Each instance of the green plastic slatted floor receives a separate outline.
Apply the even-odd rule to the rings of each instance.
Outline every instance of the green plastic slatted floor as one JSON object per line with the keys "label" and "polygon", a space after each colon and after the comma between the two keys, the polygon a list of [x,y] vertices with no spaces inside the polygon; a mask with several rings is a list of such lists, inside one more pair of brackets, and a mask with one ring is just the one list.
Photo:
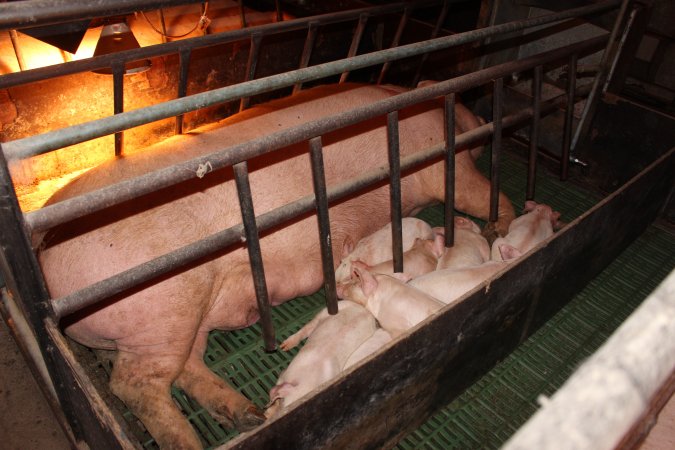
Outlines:
{"label": "green plastic slatted floor", "polygon": [[[675,266],[675,237],[666,230],[652,226],[564,308],[528,340],[452,402],[399,442],[397,449],[476,449],[499,448],[537,409],[537,399],[540,395],[551,396],[584,359],[591,355]],[[212,370],[261,407],[267,403],[269,391],[298,350],[268,354],[262,350],[261,328],[257,325],[243,330],[211,333],[205,360]],[[535,200],[548,204],[562,213],[562,220],[571,221],[593,206],[599,198],[550,176],[538,175]],[[324,295],[320,292],[311,296],[298,298],[274,308],[272,315],[279,342],[295,332],[324,306]],[[237,431],[225,430],[196,403],[174,388],[174,398],[199,433],[204,445],[208,448],[223,444],[237,435]],[[505,154],[501,176],[501,187],[519,210],[524,202],[526,168],[520,161]],[[145,448],[157,448],[156,444],[128,412],[125,417]],[[419,217],[437,227],[443,224],[443,212],[441,206],[424,210]],[[479,163],[487,164],[484,156]]]}

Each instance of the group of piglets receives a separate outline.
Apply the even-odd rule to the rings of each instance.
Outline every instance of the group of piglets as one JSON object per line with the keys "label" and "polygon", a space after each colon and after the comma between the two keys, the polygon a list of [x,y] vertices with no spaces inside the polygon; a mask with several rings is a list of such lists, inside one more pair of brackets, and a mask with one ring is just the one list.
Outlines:
{"label": "group of piglets", "polygon": [[444,227],[433,228],[423,220],[405,217],[402,221],[403,273],[394,273],[391,224],[362,239],[354,246],[347,245],[343,252],[343,259],[335,272],[339,301],[337,315],[329,315],[325,308],[303,327],[280,345],[281,349],[287,351],[296,346],[306,337],[307,342],[280,377],[270,392],[270,401],[266,413],[268,418],[276,417],[286,411],[296,401],[322,384],[330,380],[445,306],[452,303],[553,234],[555,230],[561,227],[560,214],[546,205],[527,200],[523,214],[510,223],[507,235],[496,239],[491,247],[476,223],[466,217],[454,217],[454,246],[445,248]]}

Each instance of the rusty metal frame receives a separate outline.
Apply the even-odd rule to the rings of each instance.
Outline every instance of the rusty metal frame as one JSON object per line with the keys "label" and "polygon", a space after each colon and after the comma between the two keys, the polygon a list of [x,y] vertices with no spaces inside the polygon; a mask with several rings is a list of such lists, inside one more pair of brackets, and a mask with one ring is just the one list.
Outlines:
{"label": "rusty metal frame", "polygon": [[[49,338],[43,333],[45,320],[57,322],[59,318],[236,242],[246,235],[252,262],[255,258],[255,238],[259,232],[306,212],[327,208],[327,204],[357,192],[372,184],[390,178],[395,185],[398,170],[373,170],[355,179],[346,181],[322,194],[319,180],[315,180],[315,193],[286,206],[256,217],[251,203],[248,213],[242,205],[243,223],[115,276],[63,298],[49,300],[39,266],[29,243],[29,234],[184,180],[193,176],[180,169],[181,165],[158,171],[26,214],[20,212],[7,166],[8,161],[32,156],[164,118],[181,115],[189,111],[234,99],[241,99],[263,92],[357,69],[481,40],[487,37],[612,9],[619,0],[611,0],[581,8],[469,32],[375,52],[298,70],[190,96],[51,132],[5,143],[0,148],[0,180],[4,187],[0,195],[0,209],[10,211],[2,220],[14,230],[3,234],[2,268],[9,276],[8,284],[11,293],[18,298],[43,348],[51,376],[61,383],[72,378],[58,358],[54,361],[47,353]],[[395,147],[397,128],[396,111],[413,104],[439,97],[446,97],[446,108],[451,107],[456,92],[501,79],[509,74],[555,63],[574,54],[600,50],[607,37],[600,37],[522,60],[514,61],[401,94],[382,101],[215,152],[207,157],[214,170],[232,165],[240,172],[240,196],[246,197],[246,159],[298,142],[310,140],[319,168],[320,136],[329,131],[380,115],[388,115],[392,168],[398,160],[401,172],[448,155],[448,149],[465,147],[493,135],[500,135],[502,129],[524,124],[533,118],[532,107],[503,118],[499,113],[496,123],[490,123],[456,137],[454,144],[443,144],[399,160]],[[38,69],[0,77],[0,87],[20,84],[109,65],[124,68],[124,62],[179,51],[187,67],[189,53],[178,42],[120,53],[116,58],[100,57],[63,64],[64,70]],[[273,328],[269,329],[264,292],[257,292],[267,349],[274,348]],[[82,404],[80,396],[56,390],[70,420],[77,420],[78,405],[67,398],[72,395]],[[565,99],[558,98],[538,105],[542,116],[560,106]],[[249,38],[262,26],[236,32],[226,38],[233,40]],[[207,46],[219,41],[208,35],[193,39]],[[275,25],[288,30],[301,25],[294,20]],[[254,276],[262,275],[260,286],[264,289],[264,274],[261,261]],[[453,116],[446,111],[447,129],[454,128]],[[196,167],[204,161],[198,158],[183,164]],[[329,20],[339,20],[351,14],[332,14]],[[318,22],[314,19],[301,20],[303,27]],[[26,262],[15,267],[17,257]],[[400,252],[399,242],[394,242],[395,251]],[[324,265],[328,259],[323,248]],[[181,64],[181,72],[188,70]],[[493,182],[493,190],[500,187]],[[392,196],[392,207],[397,200]],[[400,215],[394,218],[400,224]]]}

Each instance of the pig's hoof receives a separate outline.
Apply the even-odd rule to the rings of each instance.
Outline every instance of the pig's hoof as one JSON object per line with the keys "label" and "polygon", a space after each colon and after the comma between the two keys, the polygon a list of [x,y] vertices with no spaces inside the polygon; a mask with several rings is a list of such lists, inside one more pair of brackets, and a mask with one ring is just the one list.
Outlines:
{"label": "pig's hoof", "polygon": [[252,404],[240,412],[234,414],[234,421],[236,429],[243,432],[248,431],[262,424],[267,419],[263,411]]}
{"label": "pig's hoof", "polygon": [[482,235],[487,239],[489,245],[492,246],[493,242],[500,236],[496,228],[496,224],[493,222],[487,222],[485,226],[482,231]]}

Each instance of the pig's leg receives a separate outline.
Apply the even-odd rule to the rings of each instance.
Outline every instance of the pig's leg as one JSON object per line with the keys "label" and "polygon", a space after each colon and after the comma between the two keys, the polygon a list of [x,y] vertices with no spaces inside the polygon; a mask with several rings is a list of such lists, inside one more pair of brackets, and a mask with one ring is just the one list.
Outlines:
{"label": "pig's leg", "polygon": [[189,423],[176,406],[170,395],[170,390],[172,382],[178,374],[179,369],[182,365],[181,357],[171,357],[166,355],[156,356],[141,355],[125,351],[118,351],[111,376],[110,385],[112,392],[123,401],[145,426],[162,449],[201,449],[202,445],[197,435]]}
{"label": "pig's leg", "polygon": [[[468,152],[464,151],[456,154],[456,171],[455,206],[458,210],[487,221],[489,217],[490,207],[490,181],[477,170]],[[488,223],[483,233],[491,244],[497,236],[505,236],[508,232],[508,226],[515,217],[515,213],[511,201],[500,191],[497,223],[493,225]]]}
{"label": "pig's leg", "polygon": [[230,428],[234,427],[240,431],[247,431],[263,423],[265,419],[264,413],[255,406],[252,402],[229,386],[226,382],[211,371],[203,361],[203,357],[207,342],[208,332],[200,331],[197,335],[190,354],[180,374],[176,380],[176,385],[182,389],[201,404],[213,417],[225,426]]}

